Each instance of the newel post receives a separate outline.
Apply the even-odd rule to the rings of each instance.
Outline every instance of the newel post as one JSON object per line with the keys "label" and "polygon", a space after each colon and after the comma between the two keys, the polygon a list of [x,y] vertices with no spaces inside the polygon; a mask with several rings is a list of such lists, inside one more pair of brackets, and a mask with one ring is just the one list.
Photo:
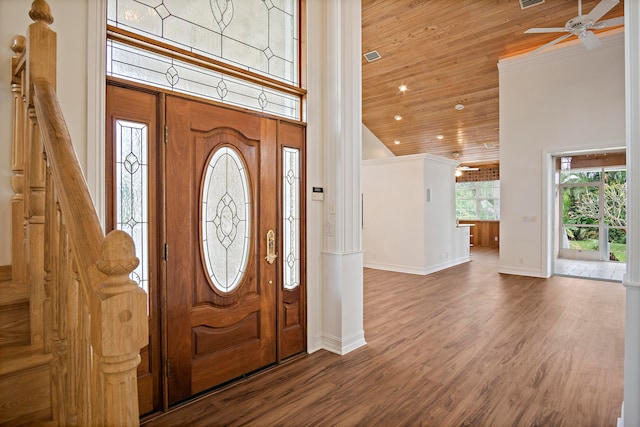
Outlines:
{"label": "newel post", "polygon": [[94,380],[92,390],[93,400],[93,418],[97,425],[108,426],[126,426],[139,424],[139,416],[137,386],[137,367],[140,362],[139,350],[146,345],[148,340],[147,299],[145,292],[129,279],[129,275],[137,266],[139,261],[135,254],[134,243],[130,236],[123,231],[115,230],[107,235],[102,245],[100,258],[96,264],[98,269],[108,277],[93,294],[91,305],[91,336],[94,358]]}
{"label": "newel post", "polygon": [[54,20],[50,7],[45,0],[33,0],[28,16],[34,21],[28,28],[27,39],[28,53],[27,68],[28,84],[26,88],[29,105],[33,105],[32,98],[32,90],[31,85],[36,78],[44,78],[50,82],[55,89],[57,78],[56,68],[57,64],[57,38],[56,34],[50,27]]}

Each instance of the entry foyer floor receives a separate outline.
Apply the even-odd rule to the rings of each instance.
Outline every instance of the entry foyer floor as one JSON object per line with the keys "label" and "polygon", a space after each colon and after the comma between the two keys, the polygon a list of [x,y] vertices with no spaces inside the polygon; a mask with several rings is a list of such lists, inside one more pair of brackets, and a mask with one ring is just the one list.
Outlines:
{"label": "entry foyer floor", "polygon": [[615,426],[623,398],[624,312],[625,288],[600,281],[556,276],[546,279],[497,273],[498,251],[473,247],[473,261],[425,276],[364,269],[364,327],[367,344],[343,356],[320,350],[279,367],[251,377],[144,422],[148,426],[279,426],[283,427],[366,426],[557,426]]}

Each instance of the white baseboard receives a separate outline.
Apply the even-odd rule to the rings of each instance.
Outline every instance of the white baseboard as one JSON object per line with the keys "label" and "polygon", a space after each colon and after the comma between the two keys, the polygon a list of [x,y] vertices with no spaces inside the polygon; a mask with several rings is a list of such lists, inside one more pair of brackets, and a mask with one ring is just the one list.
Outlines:
{"label": "white baseboard", "polygon": [[329,351],[340,355],[344,355],[367,344],[364,338],[364,331],[360,332],[342,340],[340,338],[326,334],[323,335],[323,348]]}
{"label": "white baseboard", "polygon": [[390,271],[410,274],[414,274],[421,275],[425,274],[423,269],[418,268],[411,266],[392,264],[388,264],[376,262],[368,262],[366,261],[362,263],[364,267],[379,270]]}
{"label": "white baseboard", "polygon": [[434,265],[425,267],[417,267],[404,265],[380,263],[376,262],[364,262],[363,264],[365,268],[370,268],[380,270],[397,272],[410,274],[425,275],[429,274],[471,261],[471,257],[468,255],[457,259]]}
{"label": "white baseboard", "polygon": [[499,267],[498,270],[499,273],[516,275],[532,277],[544,278],[548,278],[550,276],[543,274],[540,270],[532,269],[520,268],[504,267]]}
{"label": "white baseboard", "polygon": [[313,339],[313,340],[307,342],[307,353],[310,354],[323,349],[322,340],[322,335],[320,334],[316,334]]}
{"label": "white baseboard", "polygon": [[621,413],[621,417],[617,419],[617,427],[624,427],[624,401],[622,404]]}

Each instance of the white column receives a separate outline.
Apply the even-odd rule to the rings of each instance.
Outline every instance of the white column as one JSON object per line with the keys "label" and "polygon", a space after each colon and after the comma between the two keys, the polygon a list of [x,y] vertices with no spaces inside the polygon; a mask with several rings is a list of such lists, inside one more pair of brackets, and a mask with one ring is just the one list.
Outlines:
{"label": "white column", "polygon": [[[320,248],[322,302],[320,306],[312,300],[314,291],[310,289],[310,322],[317,320],[319,346],[339,354],[344,354],[365,344],[363,326],[363,265],[361,243],[361,202],[360,177],[362,112],[361,114],[361,0],[316,0],[307,2],[308,32],[308,130],[308,186],[323,185],[324,199],[320,208],[311,201],[308,219],[309,228],[320,226],[322,243]],[[321,165],[312,157],[314,153],[322,157]],[[315,307],[320,311],[315,319],[312,311]],[[311,246],[309,264],[314,261]],[[313,280],[310,267],[308,279]],[[310,326],[309,333],[314,333]],[[320,222],[313,224],[314,219]]]}
{"label": "white column", "polygon": [[626,288],[625,350],[624,367],[624,395],[623,418],[619,421],[618,426],[635,427],[640,426],[640,118],[640,1],[625,1],[625,37],[626,109],[627,169],[627,268],[623,283]]}

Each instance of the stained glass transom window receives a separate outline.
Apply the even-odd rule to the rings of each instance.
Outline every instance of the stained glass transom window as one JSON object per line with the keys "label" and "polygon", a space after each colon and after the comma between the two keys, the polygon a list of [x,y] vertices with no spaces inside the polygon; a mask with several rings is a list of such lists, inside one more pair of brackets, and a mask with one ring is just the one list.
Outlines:
{"label": "stained glass transom window", "polygon": [[115,152],[116,162],[116,228],[127,232],[133,239],[136,250],[136,254],[140,261],[139,265],[131,274],[131,278],[149,294],[149,223],[148,216],[148,128],[146,124],[116,120],[116,148]]}
{"label": "stained glass transom window", "polygon": [[108,0],[107,13],[107,24],[173,45],[179,48],[220,60],[244,69],[271,77],[295,86],[298,82],[298,0]]}
{"label": "stained glass transom window", "polygon": [[294,119],[300,119],[301,113],[301,104],[298,96],[266,87],[258,84],[227,75],[223,73],[158,54],[111,40],[107,40],[107,75],[131,80],[163,88],[167,90],[201,97],[253,110]]}
{"label": "stained glass transom window", "polygon": [[283,152],[282,182],[283,194],[283,248],[284,254],[283,261],[283,285],[285,289],[293,289],[300,285],[300,170],[300,150],[292,148],[284,147]]}
{"label": "stained glass transom window", "polygon": [[247,173],[240,155],[234,148],[225,146],[216,150],[211,157],[206,170],[202,190],[201,205],[203,258],[209,279],[215,288],[223,292],[231,292],[238,286],[247,267],[250,244],[250,213],[251,203]]}

